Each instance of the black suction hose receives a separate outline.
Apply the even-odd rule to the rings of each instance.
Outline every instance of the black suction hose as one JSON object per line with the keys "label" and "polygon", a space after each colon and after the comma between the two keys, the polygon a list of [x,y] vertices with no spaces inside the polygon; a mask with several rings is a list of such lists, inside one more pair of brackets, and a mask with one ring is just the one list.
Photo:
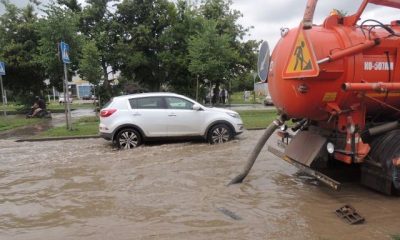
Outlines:
{"label": "black suction hose", "polygon": [[270,124],[266,129],[264,133],[260,139],[259,140],[252,152],[247,161],[247,163],[242,172],[233,179],[232,179],[228,185],[240,183],[244,180],[250,171],[256,160],[259,154],[267,141],[274,132],[278,127],[284,124],[284,121],[283,121],[281,116],[280,116]]}

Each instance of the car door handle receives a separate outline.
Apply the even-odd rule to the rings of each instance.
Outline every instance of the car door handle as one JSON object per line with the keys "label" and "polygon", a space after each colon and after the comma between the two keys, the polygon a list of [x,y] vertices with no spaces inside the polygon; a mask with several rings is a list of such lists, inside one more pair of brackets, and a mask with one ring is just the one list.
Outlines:
{"label": "car door handle", "polygon": [[167,116],[172,117],[176,116],[176,114],[170,114]]}
{"label": "car door handle", "polygon": [[139,113],[134,113],[131,115],[136,116],[141,116],[141,114]]}

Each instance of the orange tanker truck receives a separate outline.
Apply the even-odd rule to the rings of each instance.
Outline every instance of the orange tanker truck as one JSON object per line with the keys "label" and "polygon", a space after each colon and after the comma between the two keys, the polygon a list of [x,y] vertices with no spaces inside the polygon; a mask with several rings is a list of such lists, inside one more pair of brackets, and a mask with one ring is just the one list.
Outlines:
{"label": "orange tanker truck", "polygon": [[[324,21],[322,25],[313,25],[313,16],[318,0],[308,0],[304,17],[298,28],[282,30],[281,37],[270,57],[268,43],[261,44],[259,60],[259,77],[268,82],[270,94],[278,111],[278,117],[266,130],[251,154],[243,172],[230,182],[239,183],[246,177],[259,153],[270,136],[279,128],[278,133],[282,140],[278,147],[269,147],[270,151],[300,168],[323,182],[336,189],[340,187],[339,183],[323,172],[334,167],[361,169],[361,184],[386,194],[399,193],[400,187],[400,20],[395,20],[384,24],[374,19],[360,20],[362,14],[369,3],[383,7],[400,9],[400,0],[364,0],[355,14],[344,16],[338,11],[333,11]],[[288,119],[294,122],[291,132],[286,130],[285,123]]]}

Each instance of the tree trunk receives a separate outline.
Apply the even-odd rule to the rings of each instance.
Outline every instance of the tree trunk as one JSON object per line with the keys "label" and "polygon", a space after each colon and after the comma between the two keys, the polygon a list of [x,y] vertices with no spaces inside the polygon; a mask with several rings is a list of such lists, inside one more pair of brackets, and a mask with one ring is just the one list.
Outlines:
{"label": "tree trunk", "polygon": [[107,66],[105,61],[102,61],[101,66],[102,64],[103,76],[104,80],[103,85],[104,87],[107,91],[108,93],[110,89],[110,85],[108,77]]}

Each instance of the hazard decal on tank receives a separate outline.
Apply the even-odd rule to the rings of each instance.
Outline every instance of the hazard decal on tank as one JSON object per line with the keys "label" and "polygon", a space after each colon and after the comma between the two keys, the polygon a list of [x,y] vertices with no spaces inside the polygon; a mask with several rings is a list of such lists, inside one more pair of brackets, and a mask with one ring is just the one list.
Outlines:
{"label": "hazard decal on tank", "polygon": [[297,36],[290,55],[283,73],[283,78],[287,79],[288,78],[298,78],[313,77],[318,76],[319,72],[319,67],[314,54],[312,46],[308,39],[306,31],[304,31],[301,24],[298,29]]}

